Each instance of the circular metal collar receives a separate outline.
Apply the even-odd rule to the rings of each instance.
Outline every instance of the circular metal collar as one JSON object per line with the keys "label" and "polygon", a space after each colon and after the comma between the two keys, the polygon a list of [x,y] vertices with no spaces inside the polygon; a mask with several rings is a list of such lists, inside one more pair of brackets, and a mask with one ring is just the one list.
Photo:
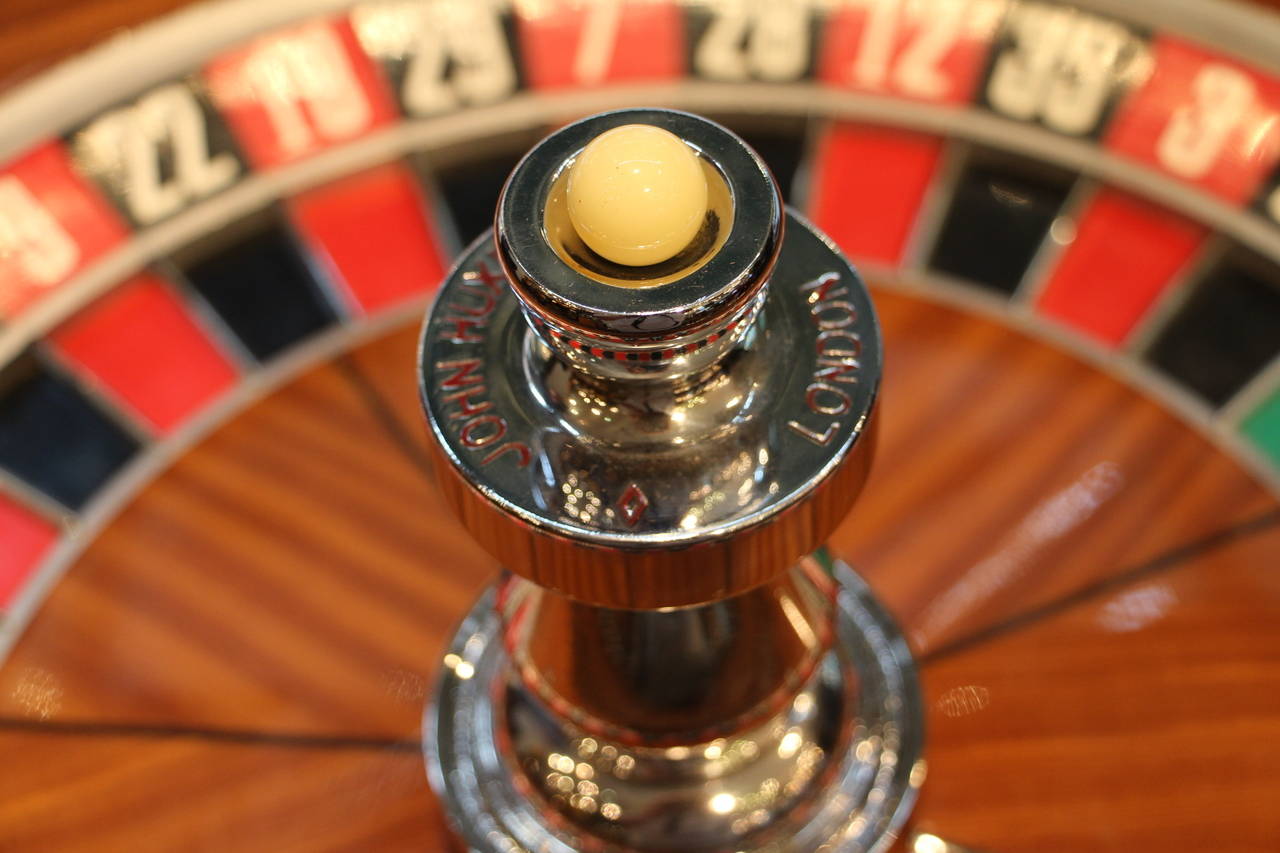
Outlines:
{"label": "circular metal collar", "polygon": [[[913,806],[925,775],[923,706],[916,667],[900,630],[863,582],[844,563],[831,566],[837,584],[836,644],[821,666],[810,709],[834,736],[824,773],[795,807],[777,815],[764,811],[766,825],[715,849],[828,853],[880,853],[890,848]],[[423,717],[423,745],[431,786],[441,798],[446,819],[473,853],[497,853],[514,849],[561,853],[588,850],[631,851],[656,847],[615,841],[620,829],[606,818],[594,821],[604,832],[591,832],[591,821],[571,822],[553,808],[554,799],[529,792],[509,728],[508,704],[537,725],[524,728],[550,741],[558,755],[575,754],[584,737],[580,731],[528,713],[529,700],[504,680],[510,662],[494,590],[490,590],[471,611],[448,648],[448,654],[466,666],[443,670],[435,698]],[[713,742],[686,749],[686,767],[671,759],[662,764],[632,754],[626,745],[604,744],[616,755],[626,756],[626,774],[616,773],[617,764],[598,760],[594,779],[611,799],[638,789],[646,804],[665,799],[666,810],[651,808],[649,826],[663,832],[669,850],[687,836],[691,827],[717,820],[705,807],[711,796],[733,782],[733,773],[710,777],[702,758]],[[749,779],[757,760],[777,757],[777,746],[736,767]],[[668,773],[657,784],[650,775],[633,788],[631,780],[643,777],[636,766],[652,773],[655,763]],[[769,733],[747,733],[743,740],[768,743]],[[694,843],[678,849],[711,849]]]}
{"label": "circular metal collar", "polygon": [[738,345],[710,373],[694,383],[606,383],[580,375],[534,336],[485,239],[474,244],[445,283],[425,326],[421,350],[421,390],[439,454],[440,487],[475,538],[514,572],[580,601],[627,609],[691,605],[735,594],[766,582],[825,541],[851,506],[867,475],[871,457],[871,417],[880,375],[881,340],[870,298],[856,273],[827,240],[792,213],[787,235],[761,309]]}
{"label": "circular metal collar", "polygon": [[[515,168],[500,197],[495,226],[499,258],[526,310],[551,325],[620,341],[652,341],[707,327],[750,300],[764,285],[773,266],[782,236],[781,202],[776,184],[766,165],[739,137],[716,123],[689,113],[655,109],[630,109],[599,114],[563,128],[539,143]],[[717,168],[728,185],[736,213],[724,243],[712,258],[676,279],[655,287],[623,287],[608,285],[568,265],[550,245],[541,219],[554,181],[592,139],[609,129],[626,124],[648,124],[667,129],[685,141]]]}

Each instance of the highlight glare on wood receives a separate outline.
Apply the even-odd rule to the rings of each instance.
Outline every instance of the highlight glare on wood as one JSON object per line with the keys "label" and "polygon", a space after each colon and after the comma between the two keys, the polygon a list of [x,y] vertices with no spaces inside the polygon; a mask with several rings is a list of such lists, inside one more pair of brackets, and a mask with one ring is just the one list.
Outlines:
{"label": "highlight glare on wood", "polygon": [[[915,825],[986,850],[1260,849],[1280,831],[1273,768],[1280,765],[1280,676],[1273,653],[1280,645],[1280,532],[1274,529],[1181,560],[1000,636],[946,653],[948,644],[1278,506],[1237,466],[1156,405],[1085,365],[990,322],[896,294],[876,294],[889,352],[880,451],[868,490],[835,539],[836,551],[859,564],[919,644],[929,704],[929,775]],[[442,849],[447,839],[416,750],[421,713],[445,638],[496,567],[447,514],[416,452],[423,448],[412,373],[415,329],[407,328],[301,378],[231,421],[162,475],[118,518],[60,583],[0,674],[0,742],[11,773],[0,774],[0,839],[8,851]],[[370,409],[367,380],[386,398],[388,409]],[[1211,772],[1217,755],[1231,764],[1230,779]]]}
{"label": "highlight glare on wood", "polygon": [[[888,355],[878,458],[867,491],[834,540],[837,552],[856,563],[904,624],[924,658],[930,769],[914,827],[988,851],[1265,850],[1280,837],[1276,771],[1280,764],[1280,584],[1280,532],[1275,525],[1216,545],[1210,534],[1277,511],[1277,502],[1236,466],[1159,406],[1071,358],[992,323],[895,294],[877,293]],[[425,446],[412,374],[414,329],[404,329],[337,363],[314,370],[226,425],[150,485],[89,549],[54,591],[0,674],[0,851],[439,851],[451,848],[415,748],[422,708],[444,640],[496,567],[448,516],[423,466]],[[11,0],[0,9],[0,90],[118,30],[147,20],[185,0]],[[376,388],[390,407],[376,410],[358,376]]]}

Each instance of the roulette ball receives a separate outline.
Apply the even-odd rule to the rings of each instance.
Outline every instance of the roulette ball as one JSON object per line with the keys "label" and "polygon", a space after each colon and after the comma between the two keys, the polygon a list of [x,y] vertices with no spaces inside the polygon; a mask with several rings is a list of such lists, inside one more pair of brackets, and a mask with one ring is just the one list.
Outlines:
{"label": "roulette ball", "polygon": [[[609,821],[595,765],[557,750],[499,780],[532,802],[543,784],[569,786],[540,848],[501,834],[477,837],[487,806],[456,797],[442,773],[439,685],[481,684],[459,620],[540,592],[500,572],[542,530],[576,537],[596,512],[627,528],[662,502],[641,488],[606,494],[546,474],[558,494],[529,493],[520,525],[480,527],[460,494],[503,495],[483,474],[523,458],[517,448],[490,466],[460,467],[432,426],[432,364],[417,352],[430,304],[480,274],[500,198],[517,199],[506,228],[547,236],[548,198],[502,191],[526,154],[572,137],[584,117],[641,108],[728,130],[696,151],[741,202],[748,172],[773,189],[731,209],[734,225],[787,222],[772,293],[783,293],[790,240],[847,260],[865,343],[857,401],[877,430],[826,446],[781,427],[771,432],[866,459],[856,506],[824,528],[821,561],[847,589],[874,590],[874,622],[897,638],[907,721],[896,785],[843,803],[850,824],[876,807],[893,813],[859,847],[919,852],[1275,850],[1280,832],[1280,288],[1280,18],[1271,3],[1136,0],[396,0],[113,4],[94,0],[0,9],[0,756],[0,851],[113,850],[796,849],[770,799],[713,795],[704,805],[729,828],[711,840],[678,823],[633,842],[574,835],[582,811]],[[642,567],[614,554],[623,580],[656,566],[660,593],[579,586],[576,576],[537,575],[568,614],[529,631],[609,715],[655,729],[667,724],[583,678],[620,642],[646,651],[648,690],[680,698],[688,661],[635,613],[674,613],[772,586],[749,572],[709,588],[692,551],[668,542]],[[759,486],[807,494],[826,473],[778,475],[803,454],[793,449],[685,489],[698,526]],[[779,591],[768,608],[725,616],[739,674],[787,659],[760,637],[802,636],[805,622]],[[888,754],[865,706],[843,713],[850,753]],[[761,369],[804,365],[805,348],[762,347]],[[572,458],[573,442],[542,433],[529,459]],[[693,454],[728,454],[731,441],[689,425]],[[639,369],[640,359],[595,357],[587,346],[586,372]],[[699,740],[703,775],[737,741]],[[520,304],[581,305],[527,287]],[[512,279],[513,259],[496,257],[484,275]],[[576,619],[580,604],[624,615]],[[514,361],[503,388],[530,385]],[[849,690],[875,694],[867,669]],[[722,612],[698,621],[709,638]]]}

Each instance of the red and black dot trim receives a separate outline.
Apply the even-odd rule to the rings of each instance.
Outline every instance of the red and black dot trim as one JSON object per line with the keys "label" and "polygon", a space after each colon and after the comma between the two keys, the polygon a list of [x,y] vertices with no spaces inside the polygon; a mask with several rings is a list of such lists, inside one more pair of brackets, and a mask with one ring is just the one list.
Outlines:
{"label": "red and black dot trim", "polygon": [[642,350],[624,350],[608,349],[585,342],[552,328],[542,318],[530,317],[535,326],[544,330],[558,344],[572,350],[586,353],[598,359],[621,361],[650,363],[671,361],[679,356],[691,354],[701,350],[732,334],[755,316],[755,311],[745,316],[741,316],[715,332],[708,335],[700,340],[662,349]]}

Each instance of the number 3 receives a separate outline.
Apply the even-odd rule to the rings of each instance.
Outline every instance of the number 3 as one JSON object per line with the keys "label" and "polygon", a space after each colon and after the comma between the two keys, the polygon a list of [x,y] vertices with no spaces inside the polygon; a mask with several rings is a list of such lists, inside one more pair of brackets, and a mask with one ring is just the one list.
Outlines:
{"label": "number 3", "polygon": [[74,270],[80,259],[80,251],[72,238],[53,216],[35,197],[20,180],[12,176],[0,177],[0,260],[10,255],[14,258],[22,275],[37,285],[50,286],[61,281]]}
{"label": "number 3", "polygon": [[1156,154],[1161,164],[1175,174],[1190,179],[1201,179],[1211,170],[1233,132],[1251,109],[1255,100],[1255,87],[1251,79],[1241,71],[1225,65],[1208,65],[1198,73],[1192,85],[1193,102],[1178,107],[1157,142]]}

